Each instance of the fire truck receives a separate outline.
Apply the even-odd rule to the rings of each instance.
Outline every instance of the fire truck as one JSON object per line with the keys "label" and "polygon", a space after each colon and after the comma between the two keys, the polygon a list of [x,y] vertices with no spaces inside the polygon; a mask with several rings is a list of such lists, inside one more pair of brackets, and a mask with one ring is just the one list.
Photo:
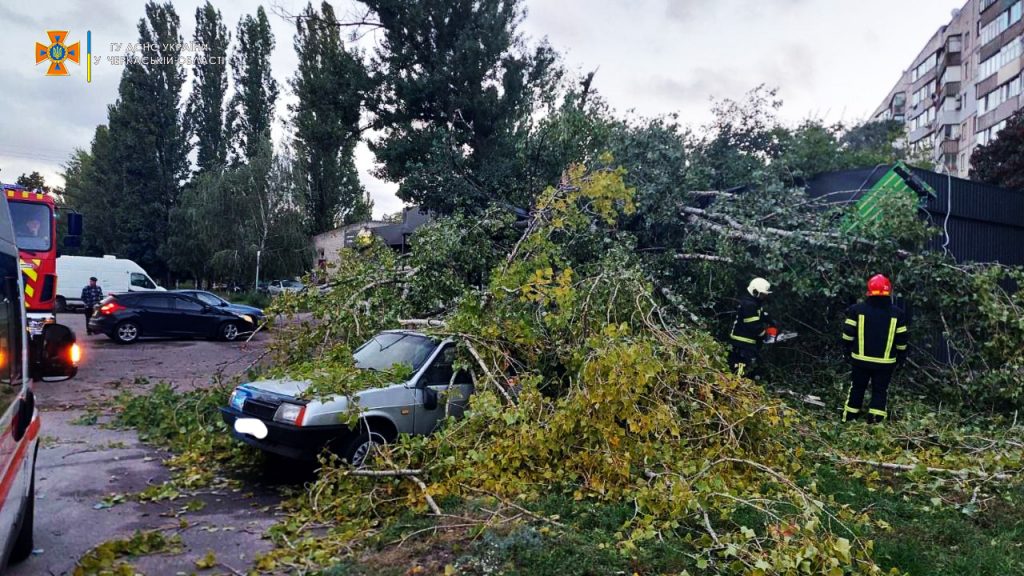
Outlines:
{"label": "fire truck", "polygon": [[[57,291],[56,261],[57,257],[56,228],[57,218],[54,199],[51,195],[37,191],[32,191],[18,185],[0,184],[7,201],[19,254],[19,261],[24,283],[24,297],[29,332],[33,335],[40,335],[44,325],[55,322],[55,302]],[[74,246],[80,241],[81,227],[81,217],[77,214],[69,214],[68,234],[65,238],[65,245]]]}

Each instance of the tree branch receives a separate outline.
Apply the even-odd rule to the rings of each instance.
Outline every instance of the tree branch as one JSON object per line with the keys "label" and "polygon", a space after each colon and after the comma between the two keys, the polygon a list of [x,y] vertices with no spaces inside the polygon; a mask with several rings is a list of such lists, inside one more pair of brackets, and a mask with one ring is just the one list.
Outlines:
{"label": "tree branch", "polygon": [[676,254],[674,257],[679,260],[701,260],[719,262],[734,263],[733,259],[727,257],[704,254]]}
{"label": "tree branch", "polygon": [[470,353],[476,360],[489,379],[502,394],[510,405],[515,405],[516,403],[506,389],[502,386],[494,375],[489,369],[481,356],[472,344],[465,342],[466,347]]}
{"label": "tree branch", "polygon": [[348,470],[347,474],[352,476],[369,477],[399,477],[414,476],[422,473],[423,469],[404,469],[382,470],[358,469]]}
{"label": "tree branch", "polygon": [[429,493],[428,488],[424,482],[416,475],[411,475],[410,478],[412,480],[420,487],[423,492],[428,505],[436,516],[442,516],[442,511]]}
{"label": "tree branch", "polygon": [[[1002,473],[988,474],[982,471],[978,471],[969,469],[952,469],[932,467],[926,467],[925,470],[930,473],[937,474],[946,474],[962,478],[966,478],[972,476],[1003,481],[1021,477],[1019,474]],[[913,471],[919,468],[913,465],[902,464],[869,460],[842,458],[841,462],[844,464],[861,464],[886,469],[901,471]]]}

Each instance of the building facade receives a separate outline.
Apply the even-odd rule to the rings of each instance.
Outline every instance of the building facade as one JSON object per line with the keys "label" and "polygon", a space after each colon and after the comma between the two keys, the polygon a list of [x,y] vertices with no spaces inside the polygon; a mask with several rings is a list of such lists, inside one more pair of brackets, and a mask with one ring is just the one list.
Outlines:
{"label": "building facade", "polygon": [[322,267],[328,264],[337,264],[340,260],[339,252],[343,248],[355,246],[356,236],[364,229],[383,240],[385,244],[400,253],[406,253],[409,249],[409,239],[418,228],[431,220],[430,215],[414,206],[403,209],[401,222],[392,222],[370,221],[351,224],[314,236],[313,241],[317,256],[317,264]]}
{"label": "building facade", "polygon": [[934,34],[873,114],[875,120],[895,119],[906,124],[907,142],[913,157],[928,156],[940,171],[944,166],[953,176],[967,177],[971,155],[976,147],[990,142],[1006,124],[1007,119],[1024,105],[1022,90],[1022,70],[1024,66],[1024,0],[968,0],[962,8],[953,12],[951,20]]}

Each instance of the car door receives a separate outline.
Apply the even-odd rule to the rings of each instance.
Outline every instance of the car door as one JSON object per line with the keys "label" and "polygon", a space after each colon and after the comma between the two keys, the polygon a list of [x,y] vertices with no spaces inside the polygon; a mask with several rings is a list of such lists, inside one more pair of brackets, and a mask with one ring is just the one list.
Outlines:
{"label": "car door", "polygon": [[[465,370],[458,370],[453,381],[454,364],[456,353],[455,344],[447,343],[435,356],[428,367],[424,370],[417,384],[417,400],[415,426],[417,434],[429,434],[437,427],[438,423],[448,415],[460,417],[464,414],[473,385],[470,374]],[[437,396],[437,406],[431,409],[427,407],[427,400],[431,392]]]}
{"label": "car door", "polygon": [[174,324],[178,334],[208,336],[214,333],[216,327],[216,323],[220,321],[220,315],[215,313],[211,308],[193,298],[181,295],[173,296],[175,312]]}
{"label": "car door", "polygon": [[143,334],[150,336],[172,335],[176,333],[176,319],[171,296],[157,294],[133,298],[139,311],[139,315]]}

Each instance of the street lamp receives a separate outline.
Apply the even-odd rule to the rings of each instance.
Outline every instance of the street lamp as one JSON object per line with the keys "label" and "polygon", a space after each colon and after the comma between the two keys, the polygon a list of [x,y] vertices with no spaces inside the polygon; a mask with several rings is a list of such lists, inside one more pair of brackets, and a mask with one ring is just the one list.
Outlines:
{"label": "street lamp", "polygon": [[256,272],[256,278],[255,283],[254,290],[258,292],[259,276],[260,262],[261,254],[261,250],[257,250],[256,255],[257,255]]}

